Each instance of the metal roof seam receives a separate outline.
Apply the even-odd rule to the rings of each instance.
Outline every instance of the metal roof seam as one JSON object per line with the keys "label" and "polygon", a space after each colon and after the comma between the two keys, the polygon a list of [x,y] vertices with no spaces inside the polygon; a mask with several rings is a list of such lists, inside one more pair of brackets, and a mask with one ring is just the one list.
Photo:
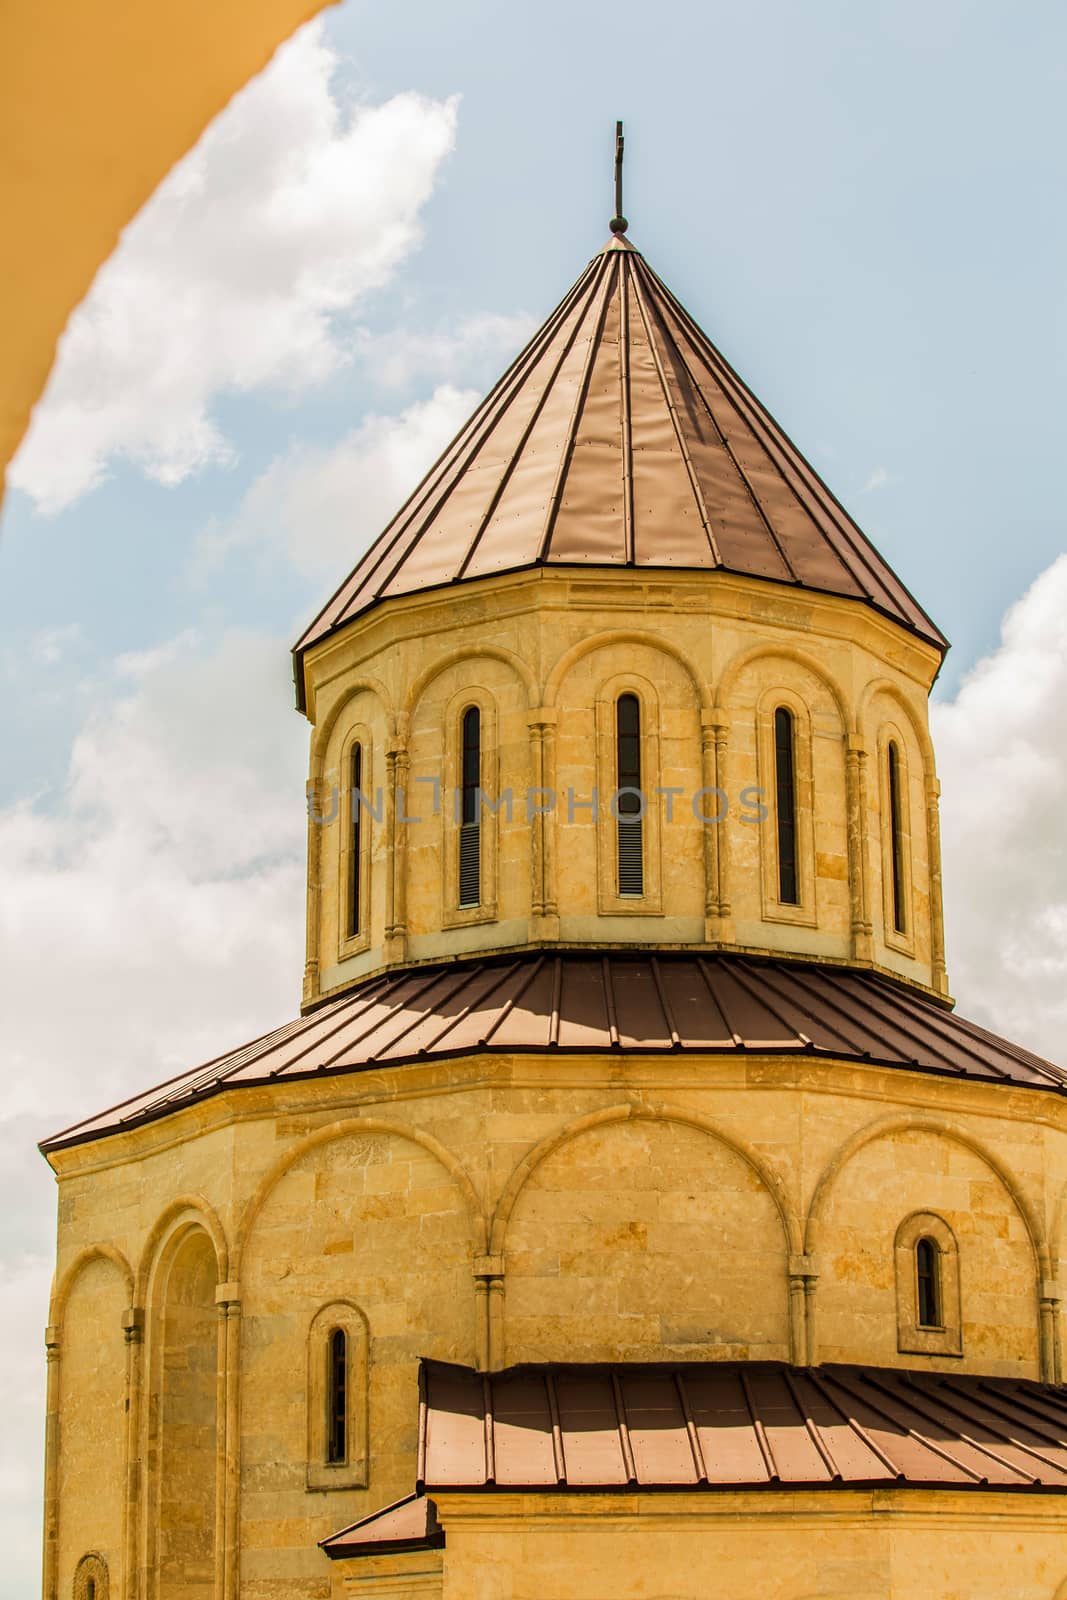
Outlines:
{"label": "metal roof seam", "polygon": [[781,1476],[763,1423],[754,1404],[746,1372],[741,1367],[737,1375],[753,1431],[762,1458],[769,1482],[774,1483],[780,1481]]}
{"label": "metal roof seam", "polygon": [[493,1036],[499,1029],[543,969],[547,958],[542,954],[533,963],[521,981],[516,992],[509,996],[490,1026],[483,1035],[479,1043],[486,1047]]}
{"label": "metal roof seam", "polygon": [[609,302],[610,273],[603,272],[603,284],[597,282],[595,292],[591,297],[591,305],[600,294],[600,303],[595,315],[595,331],[591,338],[573,404],[571,419],[552,490],[548,500],[537,559],[542,562],[547,558],[575,448],[579,422],[585,407],[599,343],[602,336]]}
{"label": "metal roof seam", "polygon": [[611,1370],[611,1380],[613,1396],[617,1419],[618,1433],[628,1483],[635,1484],[639,1481],[633,1452],[625,1400],[617,1368],[613,1366]]}
{"label": "metal roof seam", "polygon": [[[853,1410],[844,1408],[829,1391],[825,1379],[830,1375],[823,1370],[818,1373],[810,1367],[807,1371],[808,1379],[828,1403],[842,1418],[867,1449],[880,1461],[895,1479],[900,1480],[907,1477],[899,1465],[881,1448],[854,1414]],[[853,1398],[845,1390],[846,1398]]]}
{"label": "metal roof seam", "polygon": [[680,1370],[676,1369],[674,1373],[674,1379],[685,1421],[697,1481],[705,1484],[709,1482],[709,1476],[684,1377]]}
{"label": "metal roof seam", "polygon": [[[793,583],[799,585],[801,580],[751,481],[712,407],[697,376],[676,338],[672,334],[671,339],[679,360],[702,404],[737,477],[743,486],[755,510]],[[700,348],[690,338],[690,347],[697,354]]]}
{"label": "metal roof seam", "polygon": [[639,271],[635,267],[632,276],[635,297],[664,399],[673,428],[677,444],[685,465],[691,489],[700,517],[714,565],[721,566],[722,560],[704,497],[667,378],[661,354],[652,330],[652,321],[642,290]]}
{"label": "metal roof seam", "polygon": [[659,959],[653,954],[650,959],[650,964],[660,1006],[671,1040],[672,1048],[681,1048],[681,1037],[671,1008],[665,992]]}
{"label": "metal roof seam", "polygon": [[636,557],[634,514],[632,414],[631,407],[629,311],[629,275],[624,268],[628,257],[620,254],[618,258],[617,287],[620,304],[619,373],[621,410],[622,444],[621,458],[622,478],[624,558],[628,565],[634,565]]}

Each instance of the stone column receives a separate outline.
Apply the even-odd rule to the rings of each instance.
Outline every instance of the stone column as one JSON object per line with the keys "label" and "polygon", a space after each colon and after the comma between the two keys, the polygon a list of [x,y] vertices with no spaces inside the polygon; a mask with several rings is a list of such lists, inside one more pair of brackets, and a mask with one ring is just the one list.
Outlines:
{"label": "stone column", "polygon": [[319,969],[321,843],[322,825],[315,817],[323,814],[320,808],[325,802],[320,792],[321,780],[321,763],[313,758],[312,771],[307,788],[308,815],[307,838],[306,933],[306,955],[303,986],[303,999],[306,1004],[316,998],[318,991]]}
{"label": "stone column", "polygon": [[402,961],[406,954],[406,824],[401,820],[405,817],[409,762],[405,729],[398,726],[390,747],[386,751],[388,801],[387,822],[387,843],[388,855],[385,948],[387,960]]}
{"label": "stone column", "polygon": [[846,780],[848,852],[852,951],[853,959],[866,962],[873,960],[873,930],[870,907],[867,771],[868,752],[864,741],[859,735],[849,734],[846,741]]}
{"label": "stone column", "polygon": [[142,1485],[140,1449],[143,1382],[143,1359],[145,1314],[143,1308],[131,1307],[123,1314],[122,1323],[126,1347],[126,1476],[124,1519],[124,1547],[122,1589],[123,1600],[137,1600],[140,1589],[138,1567],[139,1519]]}
{"label": "stone column", "polygon": [[475,1258],[474,1265],[475,1289],[478,1305],[478,1365],[480,1370],[494,1370],[502,1366],[504,1357],[503,1329],[504,1260],[502,1256],[482,1255]]}
{"label": "stone column", "polygon": [[216,1423],[218,1438],[216,1498],[216,1594],[220,1600],[237,1600],[239,1590],[240,1438],[240,1324],[241,1310],[238,1285],[233,1281],[217,1285],[215,1295],[219,1316],[219,1356]]}
{"label": "stone column", "polygon": [[939,807],[940,782],[933,776],[927,777],[925,785],[929,892],[929,907],[932,986],[941,993],[948,995],[948,986],[945,953]]}
{"label": "stone column", "polygon": [[1058,1283],[1051,1278],[1042,1278],[1039,1283],[1040,1362],[1042,1382],[1059,1384],[1061,1367],[1059,1329],[1059,1311],[1061,1299]]}
{"label": "stone column", "polygon": [[[556,939],[559,933],[555,853],[556,812],[554,807],[550,812],[535,811],[531,818],[531,911],[533,922],[531,933],[534,937]],[[555,708],[541,707],[529,711],[527,719],[531,750],[531,772],[534,803],[548,803],[550,794],[554,795],[555,775],[555,732],[558,714]]]}
{"label": "stone column", "polygon": [[58,1477],[60,1379],[60,1343],[58,1326],[51,1324],[45,1328],[45,1346],[47,1369],[43,1555],[43,1600],[57,1600],[58,1573],[57,1568],[59,1522]]}
{"label": "stone column", "polygon": [[814,1297],[818,1273],[814,1256],[790,1254],[788,1265],[790,1338],[790,1360],[793,1365],[815,1365]]}
{"label": "stone column", "polygon": [[[729,894],[729,851],[728,822],[725,816],[721,822],[703,826],[705,885],[705,939],[709,942],[730,942],[732,938],[731,909]],[[701,710],[702,786],[707,789],[716,788],[726,793],[726,783],[729,719],[726,710],[718,708]]]}

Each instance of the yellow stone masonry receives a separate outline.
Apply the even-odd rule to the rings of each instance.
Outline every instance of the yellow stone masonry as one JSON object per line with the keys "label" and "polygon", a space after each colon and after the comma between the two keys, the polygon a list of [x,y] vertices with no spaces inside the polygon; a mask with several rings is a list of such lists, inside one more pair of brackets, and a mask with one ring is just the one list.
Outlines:
{"label": "yellow stone masonry", "polygon": [[[716,573],[659,576],[622,570],[563,574],[541,570],[390,602],[311,649],[306,660],[311,746],[306,1004],[392,964],[549,945],[689,947],[788,954],[878,968],[946,996],[937,788],[926,703],[940,660],[934,648],[858,603]],[[614,702],[630,690],[642,706],[642,786],[649,800],[646,893],[637,907],[617,899],[609,839]],[[494,802],[510,791],[513,814],[486,815],[483,904],[466,913],[457,904],[458,828],[455,815],[460,717],[474,703],[483,712],[484,788]],[[797,733],[797,821],[801,905],[778,902],[775,866],[773,713],[779,704],[793,711]],[[888,897],[887,743],[892,738],[903,756],[908,916],[905,934],[894,933]],[[352,744],[364,748],[363,791],[382,819],[364,809],[366,931],[350,940],[345,917]],[[760,799],[771,820],[754,822]],[[597,790],[599,825],[588,807]]]}

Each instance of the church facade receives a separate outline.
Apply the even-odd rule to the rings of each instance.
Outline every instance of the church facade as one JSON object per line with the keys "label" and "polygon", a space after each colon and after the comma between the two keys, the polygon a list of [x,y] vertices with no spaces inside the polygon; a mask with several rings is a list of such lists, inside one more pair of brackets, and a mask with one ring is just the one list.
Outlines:
{"label": "church facade", "polygon": [[947,643],[787,437],[618,229],[295,648],[298,701],[311,723],[306,971],[298,1020],[45,1142],[60,1187],[57,1272],[48,1337],[45,1600],[319,1600],[341,1596],[469,1600],[749,1600],[1067,1595],[1067,1390],[1060,1388],[1067,1072],[957,1017],[949,995],[942,920],[938,791],[926,706]]}

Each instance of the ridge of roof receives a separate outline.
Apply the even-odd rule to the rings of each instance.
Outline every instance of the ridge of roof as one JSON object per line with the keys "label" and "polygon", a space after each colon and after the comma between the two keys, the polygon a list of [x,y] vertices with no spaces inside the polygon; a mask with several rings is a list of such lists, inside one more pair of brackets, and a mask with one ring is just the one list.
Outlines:
{"label": "ridge of roof", "polygon": [[136,1127],[231,1088],[491,1052],[656,1053],[796,1055],[809,1060],[833,1059],[1062,1093],[1067,1092],[1066,1070],[963,1019],[916,991],[868,970],[730,953],[611,951],[527,952],[389,970],[253,1041],[41,1141],[43,1154]]}
{"label": "ridge of roof", "polygon": [[603,246],[293,647],[299,686],[304,651],[384,599],[537,566],[717,570],[841,596],[867,604],[944,651],[946,639],[789,437],[629,240],[617,233]]}

